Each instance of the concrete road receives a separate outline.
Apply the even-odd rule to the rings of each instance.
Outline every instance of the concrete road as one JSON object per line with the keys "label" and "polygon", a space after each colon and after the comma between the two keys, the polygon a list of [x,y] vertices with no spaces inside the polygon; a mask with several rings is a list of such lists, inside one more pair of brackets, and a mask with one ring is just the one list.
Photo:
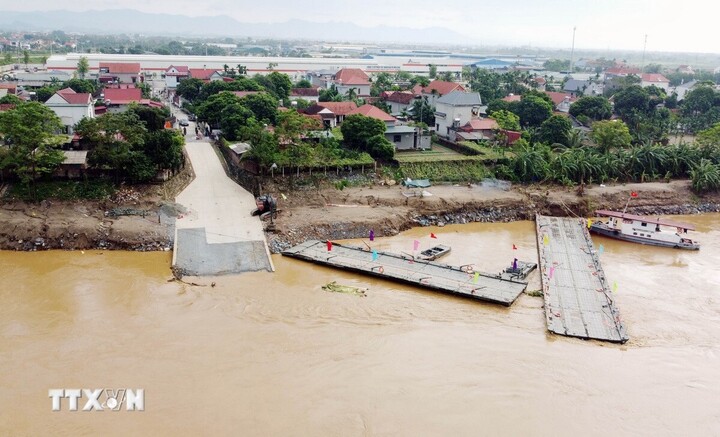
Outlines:
{"label": "concrete road", "polygon": [[[221,165],[220,158],[210,143],[202,140],[196,141],[188,128],[186,149],[196,176],[189,186],[177,196],[176,202],[188,208],[188,213],[176,221],[177,236],[175,244],[174,265],[191,275],[217,275],[262,270],[273,271],[273,266],[270,260],[261,221],[258,217],[251,216],[251,211],[256,208],[254,196],[229,178]],[[194,135],[194,125],[190,127]]]}

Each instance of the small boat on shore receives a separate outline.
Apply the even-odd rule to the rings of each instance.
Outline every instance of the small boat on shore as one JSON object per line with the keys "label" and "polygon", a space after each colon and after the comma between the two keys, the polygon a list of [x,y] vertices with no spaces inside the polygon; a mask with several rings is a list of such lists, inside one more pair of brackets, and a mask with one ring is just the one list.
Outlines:
{"label": "small boat on shore", "polygon": [[433,261],[439,258],[448,254],[451,250],[451,246],[442,245],[438,245],[423,251],[419,253],[419,259],[429,261]]}
{"label": "small boat on shore", "polygon": [[607,221],[598,220],[591,223],[590,232],[616,239],[642,244],[691,250],[696,250],[700,249],[700,244],[688,237],[687,232],[695,229],[693,225],[658,218],[654,218],[606,210],[598,210],[595,214],[601,217],[608,217]]}

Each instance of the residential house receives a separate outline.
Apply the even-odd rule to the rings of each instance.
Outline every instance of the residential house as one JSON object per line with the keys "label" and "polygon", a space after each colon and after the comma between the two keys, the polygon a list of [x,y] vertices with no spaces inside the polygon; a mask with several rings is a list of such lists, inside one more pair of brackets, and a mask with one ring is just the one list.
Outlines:
{"label": "residential house", "polygon": [[588,80],[568,79],[563,86],[563,91],[570,94],[574,97],[587,96],[598,96],[603,94],[603,84]]}
{"label": "residential house", "polygon": [[455,133],[459,128],[475,118],[479,118],[482,104],[479,92],[468,93],[456,90],[442,96],[436,101],[435,124],[436,131],[439,136],[452,141],[455,139]]}
{"label": "residential house", "polygon": [[145,105],[151,107],[161,108],[164,106],[162,103],[147,99],[142,98],[142,89],[131,87],[124,87],[120,88],[105,88],[104,93],[105,105],[109,113],[118,113],[126,111],[131,104]]}
{"label": "residential house", "polygon": [[312,116],[320,116],[318,117],[313,117],[322,121],[323,125],[327,128],[333,128],[342,123],[347,115],[357,108],[356,102],[348,101],[341,102],[319,102],[299,112]]}
{"label": "residential house", "polygon": [[125,63],[99,62],[99,81],[103,83],[135,84],[143,80],[140,74],[141,67],[139,63]]}
{"label": "residential house", "polygon": [[53,70],[52,71],[38,72],[19,72],[15,73],[15,77],[17,80],[17,85],[28,87],[41,87],[54,83],[52,82],[61,83],[69,80],[73,77],[68,73],[63,71]]}
{"label": "residential house", "polygon": [[694,69],[689,65],[681,65],[675,70],[679,73],[686,74],[695,74]]}
{"label": "residential house", "polygon": [[532,79],[532,80],[534,84],[534,88],[540,91],[545,91],[547,84],[547,80],[543,77],[537,76]]}
{"label": "residential house", "polygon": [[388,114],[379,108],[375,106],[369,104],[365,104],[361,106],[354,109],[346,114],[349,115],[359,114],[380,120],[384,122],[387,126],[391,126],[396,124],[396,118]]}
{"label": "residential house", "polygon": [[78,122],[84,118],[94,118],[95,114],[93,106],[94,102],[90,93],[77,93],[69,87],[58,91],[45,102],[45,105],[53,111],[60,119],[65,129],[66,133],[72,135],[74,127]]}
{"label": "residential house", "polygon": [[670,87],[669,83],[671,82],[664,75],[656,73],[644,73],[640,75],[641,79],[641,85],[643,88],[653,85],[664,90],[666,94],[669,92]]}
{"label": "residential house", "polygon": [[171,65],[165,72],[166,87],[172,89],[176,88],[180,81],[189,77],[190,74],[188,66],[175,66]]}
{"label": "residential house", "polygon": [[290,101],[302,99],[307,101],[316,103],[319,102],[319,92],[318,88],[314,87],[315,88],[294,88],[292,89],[289,97]]}
{"label": "residential house", "polygon": [[340,95],[346,95],[353,88],[357,97],[365,97],[370,96],[370,85],[369,77],[363,70],[354,68],[346,68],[338,71],[335,74],[331,83],[335,86]]}
{"label": "residential house", "polygon": [[570,105],[578,99],[569,93],[557,92],[545,92],[545,94],[549,96],[553,103],[555,112],[556,111],[565,113],[569,113]]}
{"label": "residential house", "polygon": [[205,68],[201,69],[197,69],[189,68],[189,77],[192,78],[199,79],[204,82],[208,82],[212,81],[223,80],[223,77],[218,70],[212,69],[207,69]]}
{"label": "residential house", "polygon": [[63,150],[64,159],[55,172],[55,176],[64,177],[70,179],[78,179],[82,177],[87,169],[88,165],[87,160],[88,150]]}
{"label": "residential house", "polygon": [[478,118],[476,119],[472,119],[462,126],[456,131],[456,141],[461,140],[468,140],[472,141],[485,140],[494,140],[496,133],[499,129],[498,123],[493,118]]}
{"label": "residential house", "polygon": [[325,69],[327,70],[320,70],[316,71],[308,72],[305,77],[311,83],[313,87],[317,87],[326,89],[331,87],[332,81],[337,71]]}
{"label": "residential house", "polygon": [[438,99],[443,96],[448,94],[454,91],[458,91],[462,92],[466,91],[464,87],[458,83],[439,80],[434,80],[424,87],[417,85],[413,88],[413,92],[422,97],[427,99],[428,103],[432,106],[435,106]]}
{"label": "residential house", "polygon": [[415,100],[420,96],[408,91],[395,91],[393,92],[387,92],[383,97],[383,99],[390,108],[391,115],[400,115],[404,112],[410,112]]}
{"label": "residential house", "polygon": [[616,67],[610,68],[605,71],[605,80],[608,80],[619,77],[626,77],[632,75],[640,75],[642,71],[638,68],[623,66]]}

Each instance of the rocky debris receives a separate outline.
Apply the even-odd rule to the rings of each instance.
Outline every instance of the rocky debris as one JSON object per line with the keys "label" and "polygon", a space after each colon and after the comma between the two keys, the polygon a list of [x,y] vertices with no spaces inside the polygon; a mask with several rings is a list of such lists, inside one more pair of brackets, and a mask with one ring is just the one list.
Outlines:
{"label": "rocky debris", "polygon": [[130,187],[122,187],[117,190],[115,194],[112,196],[111,201],[117,204],[130,203],[136,203],[140,201],[141,195],[139,192]]}

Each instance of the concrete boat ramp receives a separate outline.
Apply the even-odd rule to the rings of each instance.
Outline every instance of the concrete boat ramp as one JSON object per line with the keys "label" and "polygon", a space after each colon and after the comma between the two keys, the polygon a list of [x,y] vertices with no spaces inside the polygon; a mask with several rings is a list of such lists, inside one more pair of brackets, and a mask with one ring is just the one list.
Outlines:
{"label": "concrete boat ramp", "polygon": [[326,241],[311,240],[282,252],[283,255],[334,267],[398,281],[457,296],[510,306],[526,288],[528,283],[513,278],[508,274],[493,274],[474,272],[467,268],[458,268],[430,261],[423,261],[392,253],[376,251],[376,257],[366,248],[350,246],[334,243],[329,251]]}
{"label": "concrete boat ramp", "polygon": [[586,227],[587,222],[583,219],[552,217],[537,215],[536,220],[539,258],[545,303],[546,319],[548,330],[561,335],[623,343],[629,339],[611,294],[611,290]]}

